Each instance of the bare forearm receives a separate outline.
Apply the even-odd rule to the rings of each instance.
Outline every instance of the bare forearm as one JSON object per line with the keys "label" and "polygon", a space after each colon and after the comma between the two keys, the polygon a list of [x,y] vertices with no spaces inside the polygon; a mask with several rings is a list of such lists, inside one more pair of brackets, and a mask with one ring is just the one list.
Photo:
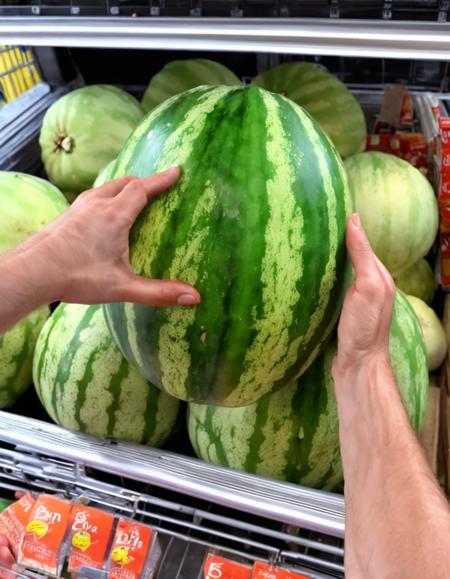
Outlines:
{"label": "bare forearm", "polygon": [[[348,555],[353,564],[348,579],[371,578],[413,579],[418,578],[436,579],[450,576],[450,512],[407,417],[390,367],[379,360],[373,360],[359,368],[336,376],[336,387],[339,410],[341,445],[346,485],[346,544]],[[351,386],[352,400],[347,394]]]}
{"label": "bare forearm", "polygon": [[16,250],[0,255],[0,335],[9,329],[18,321],[42,305],[50,302],[52,298],[51,286],[54,281],[51,276],[51,269],[39,269],[41,258],[39,251],[26,247],[23,251]]}

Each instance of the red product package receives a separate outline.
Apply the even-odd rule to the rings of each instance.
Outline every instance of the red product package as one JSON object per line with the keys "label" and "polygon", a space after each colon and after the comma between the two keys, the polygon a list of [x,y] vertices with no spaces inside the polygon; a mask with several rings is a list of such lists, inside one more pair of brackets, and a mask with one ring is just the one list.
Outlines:
{"label": "red product package", "polygon": [[441,282],[443,289],[450,289],[450,237],[445,234],[441,234],[440,239],[440,253],[441,275]]}
{"label": "red product package", "polygon": [[61,570],[65,552],[65,538],[70,520],[71,503],[65,499],[49,495],[41,495],[33,505],[18,554],[18,563],[27,567],[42,571],[48,574],[58,575]]}
{"label": "red product package", "polygon": [[309,579],[304,575],[300,574],[281,567],[276,567],[264,562],[255,562],[253,569],[252,579]]}
{"label": "red product package", "polygon": [[367,146],[367,151],[379,151],[395,155],[407,161],[417,168],[428,168],[428,162],[429,147],[425,136],[420,133],[398,133],[393,135],[385,134],[372,134],[368,135]]}
{"label": "red product package", "polygon": [[414,113],[413,100],[411,95],[407,91],[404,95],[402,104],[401,115],[401,125],[406,126],[411,126],[414,122]]}
{"label": "red product package", "polygon": [[220,556],[209,553],[205,562],[204,569],[204,579],[251,579],[252,575],[252,569],[248,566],[225,558]]}
{"label": "red product package", "polygon": [[71,513],[70,542],[71,546],[68,566],[68,570],[71,574],[83,567],[98,569],[103,569],[107,555],[107,551],[111,540],[114,522],[114,516],[110,513],[94,508],[80,504],[76,504],[72,509]]}
{"label": "red product package", "polygon": [[148,566],[149,555],[154,537],[154,533],[151,527],[132,520],[121,518],[118,524],[111,548],[108,577],[116,579],[137,579],[148,576],[146,570]]}
{"label": "red product package", "polygon": [[27,493],[18,500],[7,507],[0,515],[0,533],[4,534],[8,539],[15,557],[17,558],[19,549],[28,520],[30,513],[35,501],[31,494]]}

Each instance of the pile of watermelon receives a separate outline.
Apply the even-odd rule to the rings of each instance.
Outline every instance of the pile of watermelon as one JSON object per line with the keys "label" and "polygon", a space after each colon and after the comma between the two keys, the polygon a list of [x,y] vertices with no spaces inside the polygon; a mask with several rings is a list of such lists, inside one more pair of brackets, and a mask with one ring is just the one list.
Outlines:
{"label": "pile of watermelon", "polygon": [[[256,77],[250,85],[243,85],[235,74],[219,63],[198,59],[168,63],[150,82],[141,104],[122,90],[104,84],[78,89],[58,100],[46,113],[40,137],[42,157],[49,179],[71,199],[84,190],[126,175],[145,177],[178,163],[183,169],[180,182],[145,208],[130,233],[130,259],[134,273],[153,278],[181,279],[195,286],[203,296],[199,307],[152,308],[125,303],[100,306],[59,305],[48,320],[41,312],[11,330],[13,347],[7,346],[8,334],[0,342],[0,406],[10,405],[31,381],[31,364],[36,391],[49,416],[62,426],[82,432],[157,446],[165,443],[176,431],[184,401],[188,402],[188,431],[195,453],[205,461],[322,489],[339,489],[343,479],[338,433],[338,420],[331,367],[336,348],[336,326],[352,273],[345,246],[346,219],[357,208],[374,249],[394,277],[399,288],[431,304],[436,287],[433,272],[426,258],[436,237],[438,217],[435,195],[427,179],[408,163],[381,153],[365,153],[366,122],[358,101],[336,77],[315,63],[288,62]],[[423,330],[427,313],[416,316],[418,308],[398,289],[390,335],[391,360],[403,400],[414,427],[419,431],[425,419],[429,384],[428,367],[441,361],[443,339],[431,341]],[[34,177],[6,175],[9,189],[0,181],[0,205],[28,221],[27,202],[37,206],[41,182]],[[55,186],[43,182],[56,201],[56,214],[68,206]],[[33,233],[56,215],[43,203],[45,219],[25,231]],[[7,204],[17,195],[10,188],[22,192],[18,210]],[[4,249],[22,241],[11,233]],[[25,367],[26,377],[17,378]]]}

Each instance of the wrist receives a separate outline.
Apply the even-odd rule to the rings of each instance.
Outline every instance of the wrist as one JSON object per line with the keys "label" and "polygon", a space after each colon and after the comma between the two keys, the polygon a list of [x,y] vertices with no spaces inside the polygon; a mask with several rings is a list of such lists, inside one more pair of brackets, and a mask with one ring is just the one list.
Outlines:
{"label": "wrist", "polygon": [[387,454],[397,458],[409,447],[416,444],[416,438],[411,426],[398,389],[391,365],[383,353],[374,353],[358,360],[360,362],[340,367],[337,359],[334,371],[335,389],[338,409],[341,446],[346,481],[359,480],[358,484],[366,484],[373,470],[384,464]]}
{"label": "wrist", "polygon": [[62,294],[63,289],[61,285],[65,278],[59,274],[57,265],[51,260],[51,256],[47,254],[45,246],[45,237],[39,242],[24,246],[19,245],[11,254],[6,261],[16,286],[23,292],[30,305],[30,311],[58,300],[58,296]]}
{"label": "wrist", "polygon": [[353,381],[361,379],[367,379],[374,374],[381,374],[392,377],[393,375],[388,349],[374,349],[369,353],[351,358],[337,354],[335,360],[333,367],[333,377],[336,384],[340,386]]}

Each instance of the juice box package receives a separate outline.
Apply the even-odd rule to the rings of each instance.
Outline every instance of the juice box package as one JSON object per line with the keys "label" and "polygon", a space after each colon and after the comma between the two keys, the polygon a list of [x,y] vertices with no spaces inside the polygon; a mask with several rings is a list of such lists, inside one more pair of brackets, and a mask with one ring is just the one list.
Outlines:
{"label": "juice box package", "polygon": [[262,562],[255,562],[253,569],[252,579],[309,579],[307,576],[294,572],[288,569],[276,566],[273,566],[268,563]]}
{"label": "juice box package", "polygon": [[108,577],[112,579],[146,579],[153,576],[156,555],[152,552],[156,542],[156,534],[151,527],[133,520],[120,517],[116,530],[112,544],[109,559],[109,570]]}
{"label": "juice box package", "polygon": [[14,502],[4,509],[0,516],[0,533],[4,534],[9,540],[14,555],[17,559],[19,549],[32,508],[34,506],[35,500],[31,494],[27,493],[18,500]]}
{"label": "juice box package", "polygon": [[204,565],[204,579],[251,579],[252,575],[252,570],[250,566],[226,558],[209,552]]}
{"label": "juice box package", "polygon": [[35,502],[31,510],[19,550],[18,559],[19,564],[48,574],[59,575],[61,571],[65,555],[65,539],[70,520],[71,502],[56,496],[46,495],[41,495]]}
{"label": "juice box package", "polygon": [[73,576],[77,576],[77,572],[82,568],[103,569],[106,563],[108,551],[111,542],[114,523],[114,515],[102,510],[80,504],[73,505],[70,517],[70,552],[68,566],[68,570]]}

